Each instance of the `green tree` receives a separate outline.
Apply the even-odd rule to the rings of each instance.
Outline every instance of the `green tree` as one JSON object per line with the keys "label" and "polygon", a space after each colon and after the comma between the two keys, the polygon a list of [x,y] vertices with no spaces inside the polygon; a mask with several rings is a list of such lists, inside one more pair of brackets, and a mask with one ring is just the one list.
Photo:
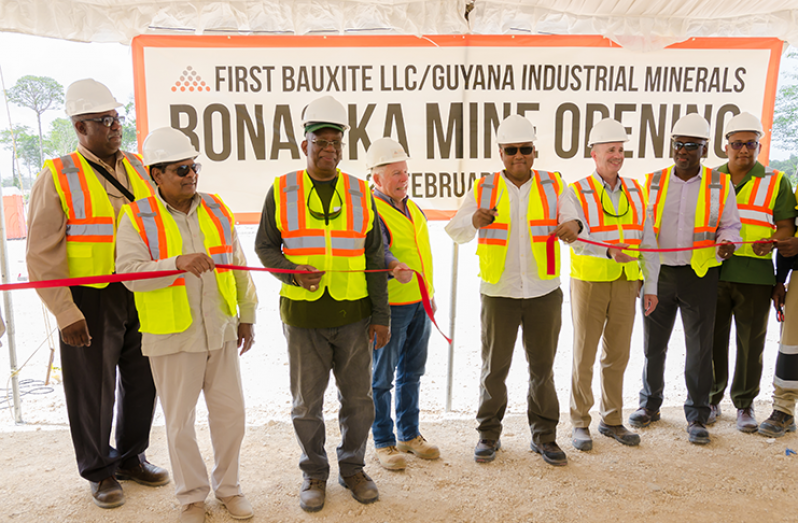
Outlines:
{"label": "green tree", "polygon": [[123,129],[123,133],[121,146],[121,150],[134,152],[138,151],[135,105],[133,100],[130,100],[124,107],[126,114],[126,120]]}
{"label": "green tree", "polygon": [[43,165],[45,158],[41,119],[42,114],[48,110],[60,108],[64,101],[64,87],[51,77],[27,75],[20,78],[7,92],[8,100],[18,106],[28,108],[34,111],[37,117],[39,145],[39,165]]}
{"label": "green tree", "polygon": [[[16,154],[20,161],[22,173],[16,172],[16,163],[12,167],[16,175],[15,177],[18,181],[17,186],[21,189],[31,188],[33,173],[37,172],[43,164],[40,160],[40,144],[37,136],[31,133],[29,126],[14,126],[14,136],[16,143]],[[4,130],[0,132],[0,144],[2,144],[4,149],[14,152],[14,141],[10,130]],[[23,183],[22,174],[27,174],[27,183]]]}
{"label": "green tree", "polygon": [[795,187],[798,180],[798,157],[793,153],[789,159],[781,160],[772,160],[769,162],[769,166],[780,171],[783,171],[790,179],[793,187]]}
{"label": "green tree", "polygon": [[78,138],[71,120],[66,118],[57,118],[51,124],[50,134],[45,141],[44,149],[48,156],[62,156],[74,152],[78,144]]}
{"label": "green tree", "polygon": [[[798,151],[798,74],[793,70],[783,74],[777,94],[775,103],[772,135],[773,143],[787,151]],[[785,62],[798,58],[798,51],[792,50],[785,58]]]}

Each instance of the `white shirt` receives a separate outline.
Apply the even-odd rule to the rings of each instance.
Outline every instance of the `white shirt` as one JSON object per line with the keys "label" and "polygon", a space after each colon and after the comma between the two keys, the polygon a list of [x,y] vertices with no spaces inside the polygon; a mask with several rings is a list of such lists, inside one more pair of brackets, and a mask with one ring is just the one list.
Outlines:
{"label": "white shirt", "polygon": [[[504,270],[496,285],[481,280],[480,293],[489,296],[523,299],[544,296],[556,290],[560,285],[559,277],[548,280],[541,280],[538,275],[537,263],[532,252],[529,228],[527,224],[527,213],[530,194],[534,181],[534,176],[519,188],[502,173],[506,188],[505,196],[509,197],[511,222]],[[444,229],[457,244],[466,243],[474,239],[477,233],[472,221],[473,214],[479,209],[472,189],[467,195],[461,207]]]}
{"label": "white shirt", "polygon": [[[596,241],[590,234],[590,230],[580,202],[573,187],[569,187],[561,199],[558,219],[558,223],[563,223],[577,219],[585,226],[579,234],[580,238]],[[660,266],[659,254],[655,252],[644,252],[638,261],[644,277],[644,294],[657,294],[657,285]],[[657,248],[657,240],[653,228],[654,220],[650,204],[646,211],[646,218],[640,248]],[[607,248],[576,241],[570,245],[575,254],[607,258]],[[612,189],[595,171],[592,175],[597,183],[601,184],[605,189],[615,209],[619,209],[622,184],[619,175],[616,181],[616,185]]]}

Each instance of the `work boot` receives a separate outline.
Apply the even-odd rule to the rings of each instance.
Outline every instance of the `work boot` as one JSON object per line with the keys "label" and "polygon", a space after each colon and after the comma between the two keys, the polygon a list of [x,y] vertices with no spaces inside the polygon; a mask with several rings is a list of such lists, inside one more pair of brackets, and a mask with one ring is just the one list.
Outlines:
{"label": "work boot", "polygon": [[375,449],[380,465],[384,468],[390,470],[401,470],[406,468],[406,461],[404,456],[399,452],[395,446],[384,447]]}
{"label": "work boot", "polygon": [[773,410],[773,411],[769,418],[761,423],[758,428],[758,432],[763,435],[769,437],[776,438],[784,436],[788,432],[795,432],[796,430],[795,417],[778,410]]}
{"label": "work boot", "polygon": [[414,454],[423,459],[433,460],[439,458],[440,454],[438,447],[427,442],[423,436],[420,435],[408,441],[399,441],[396,448],[400,451]]}

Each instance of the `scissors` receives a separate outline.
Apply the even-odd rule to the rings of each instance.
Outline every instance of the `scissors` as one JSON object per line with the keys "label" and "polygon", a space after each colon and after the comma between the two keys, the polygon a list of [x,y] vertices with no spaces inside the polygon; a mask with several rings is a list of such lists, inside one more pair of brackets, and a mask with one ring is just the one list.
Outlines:
{"label": "scissors", "polygon": [[776,318],[778,322],[784,322],[784,315],[783,306],[779,305],[776,311]]}

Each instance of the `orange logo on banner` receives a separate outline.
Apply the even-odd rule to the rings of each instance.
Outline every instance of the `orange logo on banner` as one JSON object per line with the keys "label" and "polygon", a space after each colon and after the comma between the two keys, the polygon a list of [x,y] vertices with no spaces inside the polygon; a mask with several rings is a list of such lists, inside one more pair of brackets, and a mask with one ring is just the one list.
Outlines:
{"label": "orange logo on banner", "polygon": [[183,92],[187,90],[191,92],[195,91],[209,91],[211,90],[192,67],[188,65],[179,78],[171,88],[174,93],[179,90]]}

